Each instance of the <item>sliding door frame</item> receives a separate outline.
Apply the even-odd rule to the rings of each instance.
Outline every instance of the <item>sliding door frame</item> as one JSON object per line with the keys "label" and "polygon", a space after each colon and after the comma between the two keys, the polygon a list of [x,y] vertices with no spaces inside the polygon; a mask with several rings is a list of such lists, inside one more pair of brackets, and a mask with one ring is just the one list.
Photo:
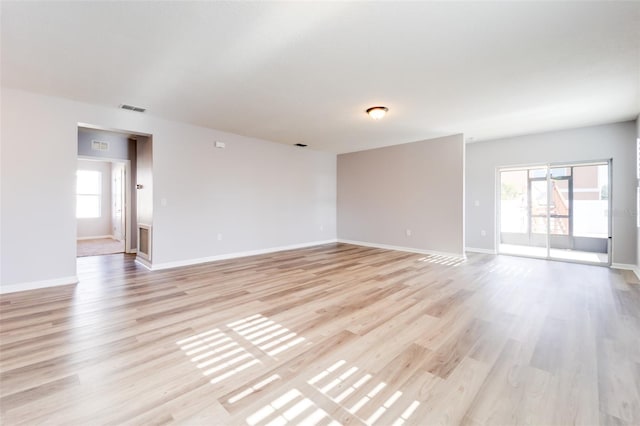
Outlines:
{"label": "sliding door frame", "polygon": [[[495,241],[496,253],[517,256],[584,264],[604,266],[611,266],[613,246],[612,242],[613,216],[612,212],[613,186],[613,160],[608,159],[581,161],[536,163],[514,166],[496,167],[496,179],[495,228]],[[607,262],[593,262],[551,257],[551,216],[550,208],[552,196],[552,186],[551,169],[556,168],[582,166],[588,166],[607,165],[608,183],[607,205],[608,209]],[[521,171],[545,167],[546,173],[547,191],[546,228],[546,257],[520,255],[500,252],[501,243],[501,190],[502,178],[501,173],[507,171]],[[530,191],[531,181],[527,171],[528,203],[528,234],[531,235],[532,231],[531,206],[531,196]],[[571,231],[574,211],[573,200],[573,188],[569,190],[570,208],[569,227]],[[573,169],[570,181],[570,187],[573,187]]]}

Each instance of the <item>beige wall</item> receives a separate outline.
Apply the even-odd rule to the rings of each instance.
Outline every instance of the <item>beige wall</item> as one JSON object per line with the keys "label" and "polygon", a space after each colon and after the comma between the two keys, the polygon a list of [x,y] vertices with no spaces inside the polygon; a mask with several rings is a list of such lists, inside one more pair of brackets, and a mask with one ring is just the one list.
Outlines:
{"label": "beige wall", "polygon": [[463,134],[400,145],[339,155],[337,169],[337,208],[338,236],[340,240],[359,242],[382,246],[394,246],[419,251],[464,255],[464,188],[464,147]]}

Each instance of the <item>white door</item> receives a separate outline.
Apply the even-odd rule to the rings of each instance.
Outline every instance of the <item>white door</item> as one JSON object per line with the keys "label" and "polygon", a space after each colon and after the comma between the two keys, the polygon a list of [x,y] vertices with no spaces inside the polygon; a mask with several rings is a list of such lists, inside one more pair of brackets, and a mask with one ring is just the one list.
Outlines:
{"label": "white door", "polygon": [[121,163],[112,163],[112,230],[114,239],[121,241],[125,236],[124,232],[125,228],[125,218],[124,209],[125,205],[124,198],[125,192],[123,187],[125,180],[125,165]]}

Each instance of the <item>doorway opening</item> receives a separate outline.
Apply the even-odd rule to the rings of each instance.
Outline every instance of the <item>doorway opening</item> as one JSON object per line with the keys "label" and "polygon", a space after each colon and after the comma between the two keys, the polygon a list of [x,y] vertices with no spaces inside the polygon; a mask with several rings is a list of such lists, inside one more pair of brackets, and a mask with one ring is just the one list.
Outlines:
{"label": "doorway opening", "polygon": [[[78,124],[78,158],[76,200],[76,218],[77,257],[81,257],[120,253],[137,253],[149,261],[149,255],[140,251],[139,225],[151,223],[149,215],[141,216],[141,212],[151,211],[151,183],[151,136],[113,130],[108,130],[90,125]],[[144,164],[139,164],[141,158],[145,160]]]}
{"label": "doorway opening", "polygon": [[500,195],[498,229],[498,253],[593,264],[611,265],[611,160],[582,163],[556,163],[538,166],[498,169],[498,188]]}
{"label": "doorway opening", "polygon": [[130,199],[130,191],[126,188],[127,176],[127,171],[130,167],[129,160],[122,161],[85,157],[79,157],[76,178],[77,257],[122,253],[131,252],[131,241],[126,231],[128,198]]}

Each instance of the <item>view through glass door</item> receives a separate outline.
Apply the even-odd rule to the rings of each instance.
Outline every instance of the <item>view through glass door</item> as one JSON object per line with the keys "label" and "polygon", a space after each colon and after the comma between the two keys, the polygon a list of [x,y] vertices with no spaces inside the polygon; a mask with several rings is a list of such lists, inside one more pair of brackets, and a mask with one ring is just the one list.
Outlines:
{"label": "view through glass door", "polygon": [[609,161],[577,164],[560,164],[499,170],[500,201],[499,226],[499,253],[510,254],[544,258],[561,259],[587,263],[610,264],[610,243]]}

